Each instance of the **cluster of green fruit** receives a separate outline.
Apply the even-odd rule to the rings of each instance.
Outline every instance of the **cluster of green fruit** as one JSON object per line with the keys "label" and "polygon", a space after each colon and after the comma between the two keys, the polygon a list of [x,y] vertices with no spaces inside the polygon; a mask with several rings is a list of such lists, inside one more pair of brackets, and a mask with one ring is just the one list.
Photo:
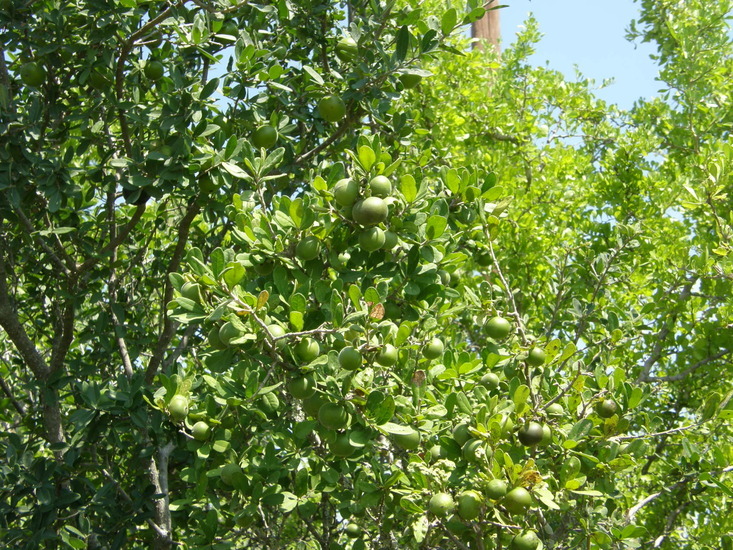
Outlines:
{"label": "cluster of green fruit", "polygon": [[[480,516],[484,508],[488,506],[501,505],[511,514],[516,516],[525,514],[532,505],[533,501],[531,494],[523,487],[515,487],[510,490],[507,482],[500,479],[495,479],[488,482],[484,489],[483,494],[475,490],[465,490],[458,494],[455,499],[449,492],[439,492],[432,494],[428,502],[428,511],[434,516],[445,520],[448,527],[461,520],[468,521],[474,520]],[[517,550],[535,550],[539,545],[539,539],[535,531],[527,529],[515,535],[511,540],[510,548]]]}
{"label": "cluster of green fruit", "polygon": [[[167,408],[168,413],[172,421],[176,423],[181,423],[185,422],[189,414],[189,402],[188,398],[181,394],[177,394],[172,397],[168,403]],[[208,423],[202,420],[198,420],[190,427],[193,438],[198,441],[207,441],[211,432],[211,428]]]}
{"label": "cluster of green fruit", "polygon": [[391,250],[397,245],[398,239],[397,234],[389,230],[382,229],[379,225],[384,223],[388,219],[389,209],[387,199],[392,194],[392,184],[389,178],[383,175],[379,175],[372,177],[364,190],[357,180],[350,178],[340,179],[332,189],[334,200],[341,210],[345,217],[350,218],[363,228],[360,233],[358,241],[361,249],[367,252],[373,252],[380,249]]}

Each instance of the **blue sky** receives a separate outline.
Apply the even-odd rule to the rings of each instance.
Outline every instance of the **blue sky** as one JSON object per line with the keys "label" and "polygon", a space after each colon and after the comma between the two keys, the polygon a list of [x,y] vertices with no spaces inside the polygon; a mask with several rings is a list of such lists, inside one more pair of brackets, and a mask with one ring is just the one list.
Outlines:
{"label": "blue sky", "polygon": [[508,7],[501,9],[501,23],[502,39],[504,43],[511,43],[527,15],[532,11],[539,24],[540,32],[544,35],[532,60],[539,65],[545,65],[561,71],[570,79],[574,78],[575,66],[586,76],[595,80],[599,85],[604,79],[613,78],[615,82],[598,93],[600,97],[623,108],[630,108],[639,97],[653,97],[661,86],[655,79],[658,69],[648,55],[655,50],[648,44],[633,44],[624,38],[631,19],[638,18],[638,5],[632,0],[616,0],[612,2],[603,2],[599,0],[502,0]]}

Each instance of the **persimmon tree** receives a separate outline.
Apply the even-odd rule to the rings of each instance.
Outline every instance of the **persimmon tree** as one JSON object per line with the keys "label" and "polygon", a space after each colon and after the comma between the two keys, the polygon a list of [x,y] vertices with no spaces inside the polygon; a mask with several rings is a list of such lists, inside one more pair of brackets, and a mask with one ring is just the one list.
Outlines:
{"label": "persimmon tree", "polygon": [[646,0],[630,35],[658,43],[662,97],[640,101],[628,112],[602,102],[582,76],[573,81],[526,61],[540,35],[534,21],[501,56],[469,48],[462,31],[485,14],[479,3],[353,3],[17,2],[3,3],[0,67],[0,323],[1,539],[11,547],[374,548],[730,548],[731,392],[730,132],[731,50],[728,2],[676,6]]}

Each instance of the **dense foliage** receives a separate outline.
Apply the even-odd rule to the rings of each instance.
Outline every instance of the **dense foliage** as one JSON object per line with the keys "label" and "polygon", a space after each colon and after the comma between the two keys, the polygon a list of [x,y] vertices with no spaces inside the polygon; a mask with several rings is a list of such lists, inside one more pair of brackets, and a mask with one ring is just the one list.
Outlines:
{"label": "dense foliage", "polygon": [[477,0],[451,7],[442,2],[182,2],[3,0],[0,10],[0,437],[0,541],[12,548],[433,548],[512,549],[732,548],[733,301],[732,185],[733,67],[730,2],[643,0],[629,37],[657,44],[661,95],[623,111],[594,97],[593,84],[527,63],[540,34],[534,19],[501,57],[469,48],[462,31],[485,12]]}

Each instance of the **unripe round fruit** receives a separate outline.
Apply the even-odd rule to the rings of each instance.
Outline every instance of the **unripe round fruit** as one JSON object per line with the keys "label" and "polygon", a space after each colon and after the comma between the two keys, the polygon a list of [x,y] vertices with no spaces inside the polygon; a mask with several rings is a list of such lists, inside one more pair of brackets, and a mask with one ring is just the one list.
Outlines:
{"label": "unripe round fruit", "polygon": [[189,403],[187,398],[182,395],[174,395],[171,399],[168,405],[168,411],[172,419],[176,422],[180,422],[184,420],[188,413],[188,407]]}
{"label": "unripe round fruit", "polygon": [[388,215],[388,205],[382,198],[376,197],[369,197],[354,204],[352,211],[352,219],[361,225],[366,226],[371,226],[376,225],[385,221]]}
{"label": "unripe round fruit", "polygon": [[398,243],[398,235],[392,231],[388,230],[384,232],[385,237],[385,241],[383,245],[382,244],[382,249],[387,250],[393,250]]}
{"label": "unripe round fruit", "polygon": [[303,337],[295,348],[295,352],[299,359],[308,363],[316,359],[320,354],[320,346],[317,340],[310,337]]}
{"label": "unripe round fruit", "polygon": [[149,80],[156,81],[163,77],[164,73],[164,65],[160,61],[154,60],[146,63],[144,69],[144,74]]}
{"label": "unripe round fruit", "polygon": [[506,480],[500,479],[493,479],[487,484],[485,492],[487,496],[493,500],[497,500],[507,495],[508,489],[508,484]]}
{"label": "unripe round fruit", "polygon": [[457,513],[462,519],[470,521],[478,517],[480,513],[483,500],[481,495],[477,491],[467,490],[459,494],[457,498]]}
{"label": "unripe round fruit", "polygon": [[344,37],[340,39],[336,46],[336,53],[337,57],[343,61],[351,61],[357,56],[358,52],[358,46],[356,42],[353,38],[349,36],[350,37]]}
{"label": "unripe round fruit", "polygon": [[338,180],[333,189],[334,199],[341,207],[349,207],[354,205],[358,196],[359,190],[359,186],[357,182],[349,178]]}
{"label": "unripe round fruit", "polygon": [[397,363],[398,357],[398,351],[393,345],[389,344],[385,344],[382,348],[378,354],[376,358],[376,362],[382,366],[388,367],[392,366]]}
{"label": "unripe round fruit", "polygon": [[192,282],[187,282],[182,285],[181,290],[181,295],[186,298],[198,303],[200,300],[200,285],[196,283]]}
{"label": "unripe round fruit", "polygon": [[428,359],[433,360],[443,355],[444,349],[444,345],[442,341],[438,338],[434,338],[424,346],[423,351],[423,356]]}
{"label": "unripe round fruit", "polygon": [[596,404],[596,411],[598,415],[602,418],[610,418],[616,414],[618,407],[616,403],[611,399],[604,399],[604,400]]}
{"label": "unripe round fruit", "polygon": [[546,408],[546,412],[548,416],[554,416],[552,417],[562,416],[565,412],[563,407],[560,403],[556,402],[551,404]]}
{"label": "unripe round fruit", "polygon": [[349,416],[346,410],[340,404],[329,402],[325,402],[320,408],[318,412],[318,420],[323,426],[329,429],[336,430],[344,428],[348,424]]}
{"label": "unripe round fruit", "polygon": [[432,496],[428,505],[429,511],[436,516],[443,517],[447,515],[453,511],[455,507],[455,504],[451,495],[447,493],[441,492]]}
{"label": "unripe round fruit", "polygon": [[256,129],[252,136],[252,144],[256,147],[269,149],[276,144],[278,136],[277,130],[272,125],[263,125]]}
{"label": "unripe round fruit", "polygon": [[483,375],[480,381],[482,385],[488,389],[495,389],[499,386],[500,382],[499,376],[492,372]]}
{"label": "unripe round fruit", "polygon": [[317,418],[320,408],[327,402],[323,395],[318,393],[316,393],[310,397],[304,398],[302,403],[302,407],[305,413],[312,417]]}
{"label": "unripe round fruit", "polygon": [[386,240],[384,231],[378,227],[371,227],[362,231],[359,235],[359,242],[360,248],[366,252],[373,252],[382,248]]}
{"label": "unripe round fruit", "polygon": [[547,425],[543,425],[542,430],[543,428],[543,435],[541,440],[539,446],[543,447],[548,446],[552,443],[553,433],[551,427]]}
{"label": "unripe round fruit", "polygon": [[510,550],[535,550],[538,548],[540,541],[536,533],[531,530],[524,530],[513,538],[510,544]]}
{"label": "unripe round fruit", "polygon": [[546,357],[545,351],[542,349],[537,347],[533,347],[530,351],[526,359],[527,364],[534,367],[539,366],[545,363]]}
{"label": "unripe round fruit", "polygon": [[469,462],[477,462],[479,458],[477,451],[478,452],[482,445],[481,440],[475,439],[469,439],[462,447],[462,455],[465,460]]}
{"label": "unripe round fruit", "polygon": [[208,333],[207,338],[209,346],[215,349],[220,350],[225,349],[227,346],[221,339],[219,335],[219,327],[213,327]]}
{"label": "unripe round fruit", "polygon": [[489,320],[486,326],[486,332],[488,336],[495,340],[503,340],[508,336],[511,330],[511,325],[509,321],[499,316],[496,316]]}
{"label": "unripe round fruit", "polygon": [[522,444],[526,446],[531,447],[538,445],[543,440],[543,426],[536,422],[530,422],[520,427],[517,433],[517,437]]}
{"label": "unripe round fruit", "polygon": [[340,121],[344,116],[346,112],[346,108],[345,104],[341,98],[337,96],[328,96],[321,99],[318,104],[317,108],[320,115],[326,121],[334,123]]}
{"label": "unripe round fruit", "polygon": [[502,502],[508,511],[513,514],[522,514],[532,505],[532,498],[529,492],[525,489],[521,487],[516,487],[507,493]]}
{"label": "unripe round fruit", "polygon": [[274,344],[279,350],[287,346],[287,339],[281,337],[285,335],[286,333],[285,329],[281,325],[277,324],[269,324],[267,328],[273,339],[280,338],[280,339],[275,340]]}
{"label": "unripe round fruit", "polygon": [[20,67],[20,76],[21,80],[25,85],[35,87],[41,86],[45,82],[46,76],[45,68],[41,65],[35,62],[27,62]]}
{"label": "unripe round fruit", "polygon": [[202,421],[198,421],[193,425],[192,430],[192,434],[194,438],[199,441],[204,441],[208,439],[210,432],[210,426],[206,422]]}
{"label": "unripe round fruit", "polygon": [[390,195],[392,191],[392,185],[390,181],[386,176],[378,175],[371,179],[369,183],[369,187],[371,191],[372,196],[380,197],[384,198]]}
{"label": "unripe round fruit", "polygon": [[344,458],[351,456],[356,451],[355,447],[351,445],[349,438],[349,434],[339,434],[329,445],[331,452],[336,456]]}
{"label": "unripe round fruit", "polygon": [[362,363],[362,355],[358,350],[351,346],[346,346],[338,353],[338,359],[340,367],[346,370],[353,371],[361,367]]}
{"label": "unripe round fruit", "polygon": [[465,423],[461,423],[454,427],[452,431],[452,435],[453,439],[457,442],[459,446],[463,446],[471,437],[471,436],[468,430],[469,425]]}
{"label": "unripe round fruit", "polygon": [[414,450],[418,448],[420,444],[421,440],[419,432],[413,429],[409,434],[392,434],[391,438],[397,446],[404,450]]}
{"label": "unripe round fruit", "polygon": [[314,236],[306,236],[296,245],[296,256],[303,261],[309,261],[314,259],[319,256],[321,244],[319,240]]}
{"label": "unripe round fruit", "polygon": [[439,444],[435,444],[429,451],[429,457],[428,457],[430,461],[436,461],[442,458],[446,458],[446,454],[443,449]]}
{"label": "unripe round fruit", "polygon": [[233,463],[229,463],[222,467],[220,473],[220,477],[221,481],[227,485],[232,486],[236,485],[243,477],[243,472],[239,464]]}
{"label": "unripe round fruit", "polygon": [[295,398],[303,400],[310,398],[316,393],[316,385],[315,380],[312,374],[309,374],[304,376],[292,379],[287,382],[287,391]]}
{"label": "unripe round fruit", "polygon": [[354,523],[350,523],[346,526],[345,531],[347,537],[352,538],[358,538],[362,536],[362,532],[361,528],[358,524]]}

